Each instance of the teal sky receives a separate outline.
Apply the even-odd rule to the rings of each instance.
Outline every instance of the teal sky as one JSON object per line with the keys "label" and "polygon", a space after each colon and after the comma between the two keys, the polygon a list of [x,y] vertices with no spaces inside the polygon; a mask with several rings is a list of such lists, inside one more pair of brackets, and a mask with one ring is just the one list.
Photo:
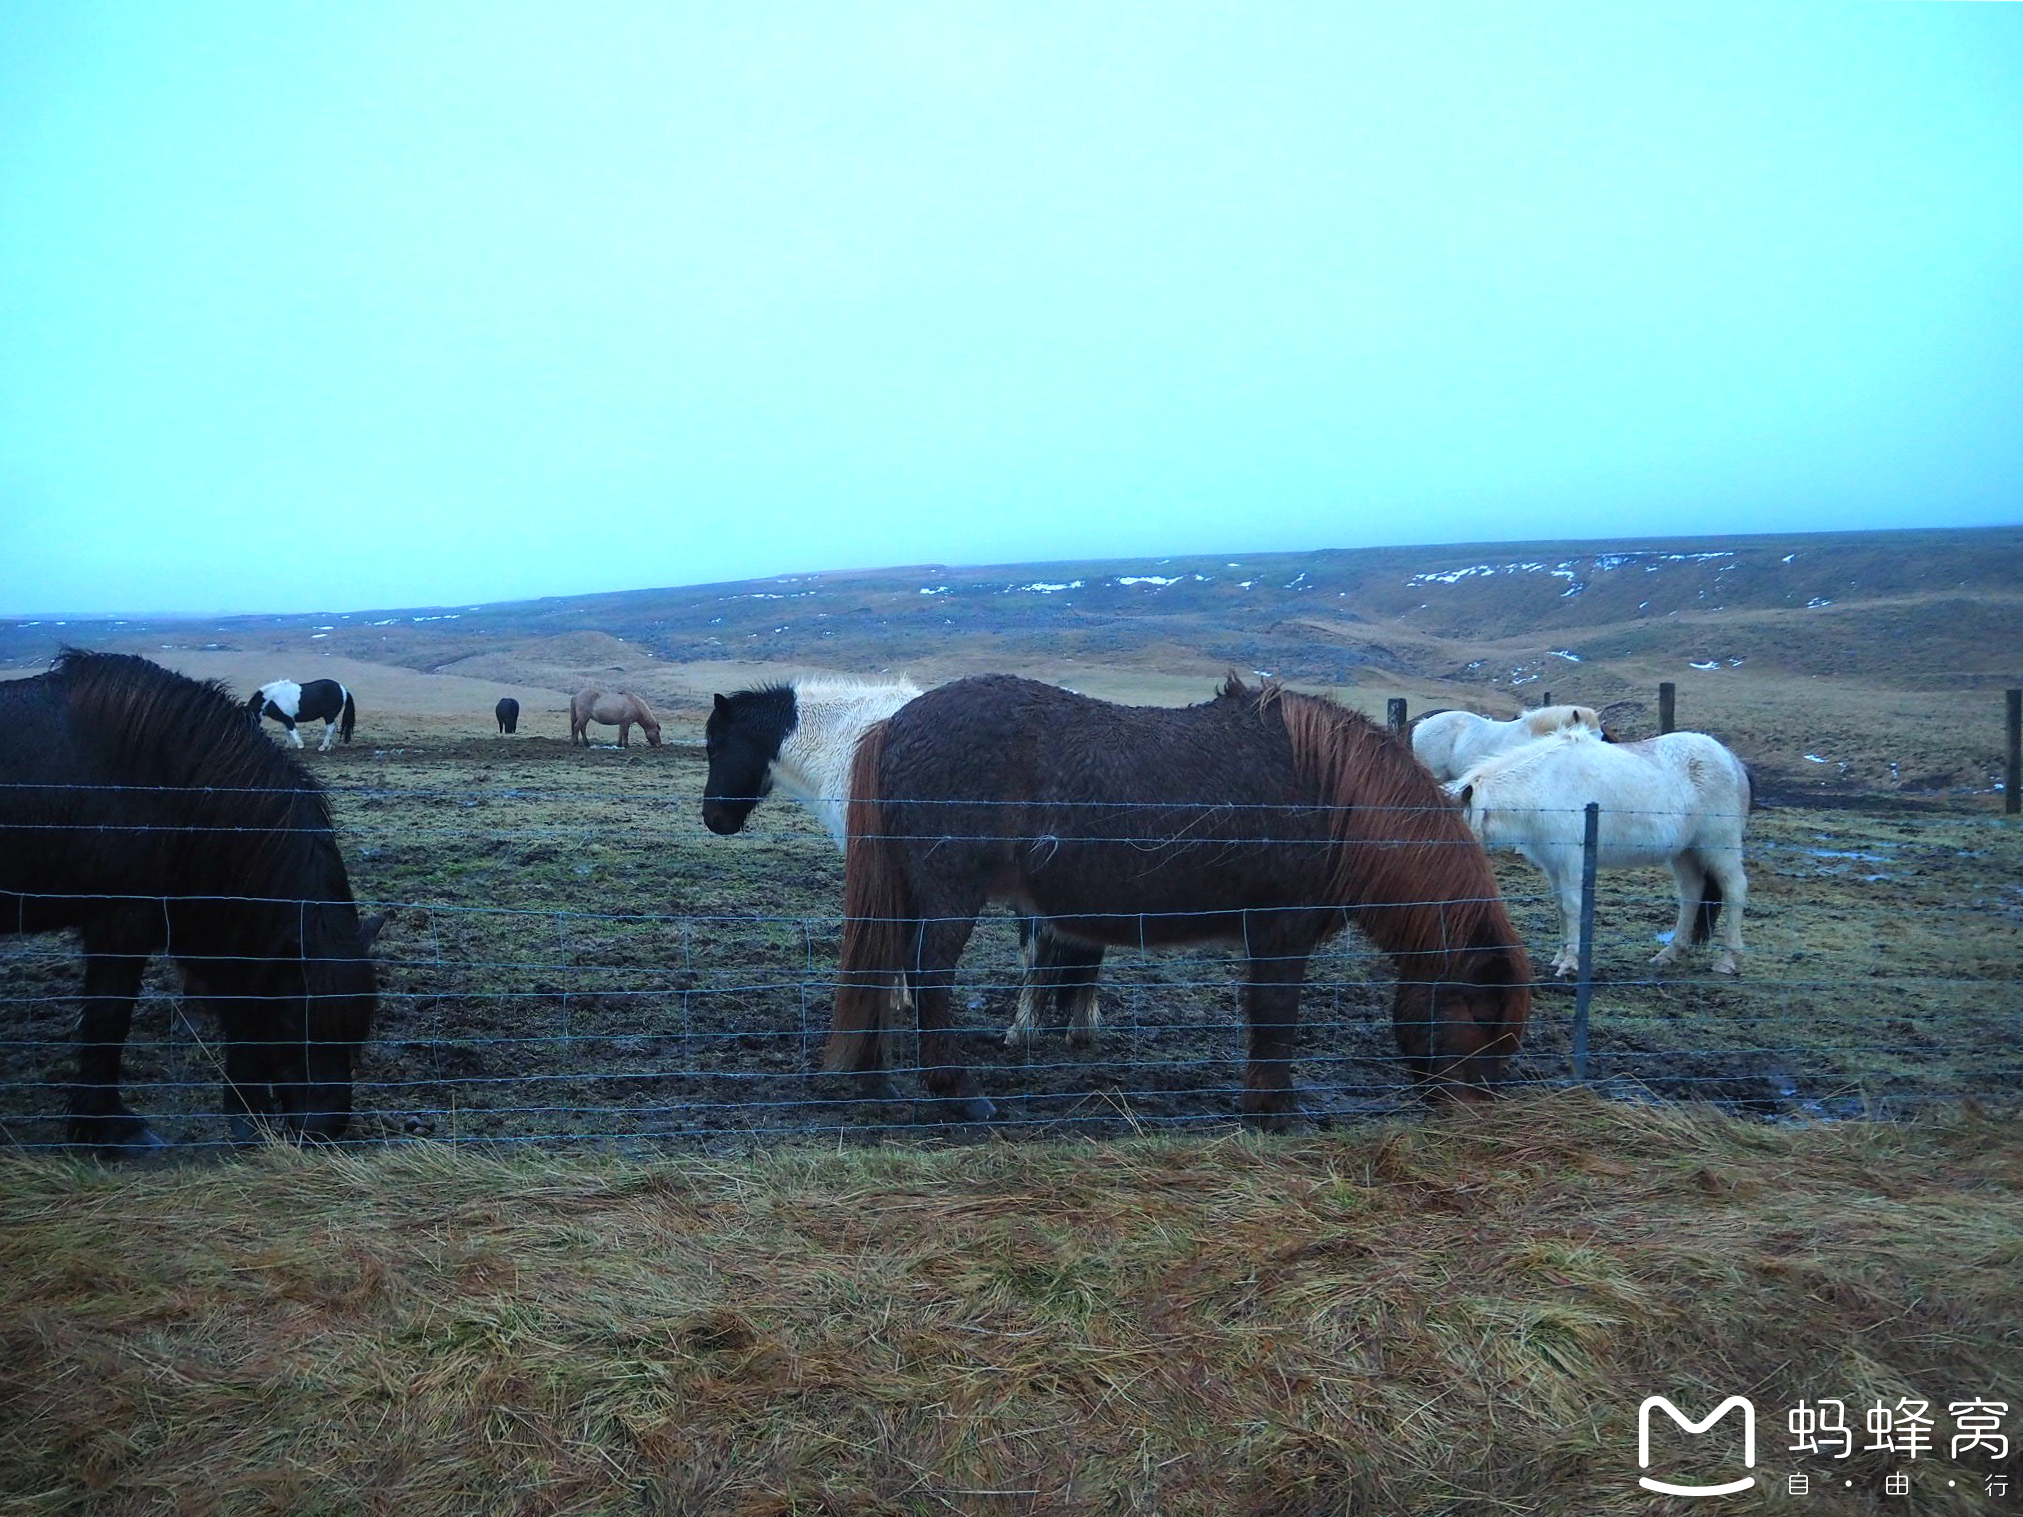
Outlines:
{"label": "teal sky", "polygon": [[0,0],[0,614],[361,609],[613,590],[819,569],[1509,539],[1999,523],[2023,520],[2023,8],[1998,6],[827,4],[217,3]]}

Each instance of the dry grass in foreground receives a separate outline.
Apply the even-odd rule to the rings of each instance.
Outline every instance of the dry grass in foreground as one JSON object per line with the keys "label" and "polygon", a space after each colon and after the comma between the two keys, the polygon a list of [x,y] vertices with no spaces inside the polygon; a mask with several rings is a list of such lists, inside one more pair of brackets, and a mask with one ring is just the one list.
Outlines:
{"label": "dry grass in foreground", "polygon": [[[1636,1490],[1636,1406],[1654,1391],[1705,1409],[1735,1391],[1759,1406],[1759,1474],[1778,1492],[1791,1465],[1782,1408],[1839,1395],[1854,1409],[1911,1395],[1934,1402],[2023,1391],[2023,1132],[1972,1113],[1917,1124],[1770,1129],[1688,1111],[1566,1096],[1510,1102],[1485,1115],[1310,1139],[877,1149],[654,1164],[420,1146],[354,1157],[276,1151],[243,1161],[121,1173],[46,1161],[0,1162],[0,1508],[38,1513],[829,1512],[1643,1513],[1693,1507]],[[1881,1495],[1886,1456],[1857,1453],[1806,1511],[1977,1511],[1986,1456],[1951,1464],[1920,1460],[1916,1506]]]}

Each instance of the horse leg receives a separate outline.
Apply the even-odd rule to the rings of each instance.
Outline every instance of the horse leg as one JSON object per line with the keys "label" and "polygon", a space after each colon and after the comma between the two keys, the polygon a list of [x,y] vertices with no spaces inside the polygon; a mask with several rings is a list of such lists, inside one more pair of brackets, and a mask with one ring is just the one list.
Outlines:
{"label": "horse leg", "polygon": [[1695,940],[1695,928],[1705,883],[1705,871],[1696,855],[1689,850],[1674,855],[1670,861],[1677,888],[1678,912],[1670,941],[1651,960],[1652,964],[1662,966],[1678,962]]}
{"label": "horse leg", "polygon": [[337,721],[333,718],[325,718],[325,730],[318,751],[325,752],[331,751],[338,729]]}
{"label": "horse leg", "polygon": [[236,1035],[228,1026],[225,1059],[225,1107],[233,1145],[246,1148],[260,1141],[275,1113],[268,1067],[257,1046]]}
{"label": "horse leg", "polygon": [[1560,931],[1560,949],[1552,965],[1555,975],[1562,977],[1577,970],[1579,963],[1580,883],[1579,851],[1575,848],[1570,866],[1565,856],[1568,850],[1547,848],[1536,852],[1521,850],[1528,859],[1545,874],[1553,893]]}
{"label": "horse leg", "polygon": [[1733,850],[1714,850],[1705,855],[1705,868],[1720,890],[1720,908],[1725,916],[1725,923],[1717,926],[1721,951],[1712,967],[1714,973],[1738,975],[1743,952],[1742,921],[1748,889],[1739,846]]}
{"label": "horse leg", "polygon": [[909,972],[919,1019],[919,1055],[922,1079],[944,1123],[987,1122],[995,1115],[995,1105],[980,1093],[972,1071],[960,1062],[951,1030],[951,1006],[955,967],[975,925],[974,915],[955,915],[923,922],[918,931],[913,967]]}
{"label": "horse leg", "polygon": [[117,1158],[168,1146],[120,1099],[121,1061],[149,950],[142,944],[132,944],[114,952],[102,947],[87,952],[84,985],[85,996],[77,1033],[78,1073],[69,1096],[67,1141],[94,1149],[100,1158]]}
{"label": "horse leg", "polygon": [[1104,949],[1052,939],[1053,952],[1057,957],[1057,970],[1061,983],[1057,993],[1061,1008],[1068,1016],[1066,1040],[1071,1047],[1086,1049],[1092,1046],[1103,1023],[1096,993]]}
{"label": "horse leg", "polygon": [[1018,919],[1018,934],[1020,941],[1022,969],[1014,1017],[1002,1040],[1007,1048],[1016,1048],[1036,1041],[1040,1028],[1040,1008],[1047,989],[1039,965],[1042,928],[1038,919],[1021,915]]}
{"label": "horse leg", "polygon": [[1240,1110],[1245,1118],[1264,1131],[1279,1132],[1295,1130],[1302,1122],[1292,1084],[1292,1058],[1297,1028],[1298,1008],[1311,946],[1261,941],[1257,933],[1247,930],[1249,958],[1242,999],[1249,1028],[1249,1058]]}
{"label": "horse leg", "polygon": [[304,746],[296,722],[284,718],[284,723],[292,746],[300,751]]}

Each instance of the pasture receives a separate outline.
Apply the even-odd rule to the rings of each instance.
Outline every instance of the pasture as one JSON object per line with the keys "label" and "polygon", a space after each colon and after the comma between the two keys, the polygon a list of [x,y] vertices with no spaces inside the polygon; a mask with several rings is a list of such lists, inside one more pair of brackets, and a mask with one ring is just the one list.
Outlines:
{"label": "pasture", "polygon": [[[802,808],[778,798],[759,807],[742,835],[717,838],[700,824],[699,711],[670,720],[666,747],[572,749],[562,736],[462,737],[477,720],[381,716],[374,740],[312,756],[331,791],[340,840],[363,911],[392,910],[381,940],[383,1005],[359,1073],[360,1135],[610,1143],[632,1154],[739,1150],[795,1134],[886,1135],[923,1131],[909,1102],[866,1102],[817,1068],[830,1013],[843,862]],[[1675,913],[1667,871],[1605,872],[1600,879],[1590,1078],[1619,1095],[1714,1101],[1732,1111],[1772,1117],[1898,1115],[1966,1093],[1999,1100],[2023,1092],[2013,967],[2023,960],[2023,836],[1992,799],[1873,798],[1863,806],[1769,805],[1750,818],[1748,955],[1740,979],[1707,974],[1704,953],[1662,975],[1648,965]],[[1068,1050],[1057,1027],[1022,1050],[1001,1046],[1020,975],[1011,917],[987,914],[960,967],[955,1006],[962,1050],[1010,1135],[1096,1135],[1220,1125],[1234,1114],[1244,1059],[1234,960],[1224,951],[1109,954],[1100,991],[1106,1026],[1091,1052]],[[1389,963],[1351,930],[1316,956],[1304,1000],[1295,1071],[1305,1109],[1324,1120],[1352,1120],[1411,1108],[1388,1022]],[[55,1141],[81,969],[70,942],[44,936],[0,942],[0,977],[9,1043],[3,1119],[9,1140],[32,1147]],[[129,1039],[129,1100],[174,1141],[219,1139],[209,1029],[186,1022],[158,969]],[[1569,1078],[1570,985],[1547,979],[1514,1071],[1520,1082],[1551,1087]],[[1519,858],[1499,855],[1495,866],[1514,920],[1544,966],[1557,920],[1545,879]]]}

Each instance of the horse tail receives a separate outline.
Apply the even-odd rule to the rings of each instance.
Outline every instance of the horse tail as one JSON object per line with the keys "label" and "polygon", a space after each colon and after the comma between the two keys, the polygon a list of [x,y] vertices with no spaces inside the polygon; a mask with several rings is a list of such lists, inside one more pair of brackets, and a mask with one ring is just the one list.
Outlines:
{"label": "horse tail", "polygon": [[882,1011],[892,979],[903,971],[904,948],[915,914],[899,848],[887,825],[878,780],[888,723],[880,720],[863,733],[853,755],[847,816],[844,915],[835,1009],[823,1067],[834,1072],[872,1068]]}
{"label": "horse tail", "polygon": [[1724,899],[1722,888],[1716,876],[1710,872],[1704,875],[1701,898],[1696,909],[1691,942],[1696,945],[1711,941]]}
{"label": "horse tail", "polygon": [[342,717],[340,732],[341,740],[346,743],[351,742],[355,725],[356,713],[354,698],[347,687],[339,686],[343,694]]}

